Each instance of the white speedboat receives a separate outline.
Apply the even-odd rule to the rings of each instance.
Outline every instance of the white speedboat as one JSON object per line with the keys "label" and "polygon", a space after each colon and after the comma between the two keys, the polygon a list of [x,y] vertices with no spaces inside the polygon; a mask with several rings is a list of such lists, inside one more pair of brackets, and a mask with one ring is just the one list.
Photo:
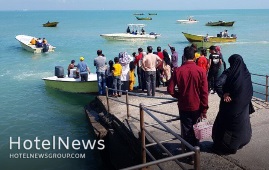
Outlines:
{"label": "white speedboat", "polygon": [[71,69],[70,72],[71,73],[69,77],[67,75],[65,76],[54,76],[42,78],[44,81],[47,87],[53,88],[61,91],[73,93],[98,93],[98,87],[97,78],[97,74],[91,73],[92,74],[88,74],[88,81],[82,83],[80,78],[76,78],[75,75],[76,69]]}
{"label": "white speedboat", "polygon": [[47,47],[38,47],[35,45],[33,45],[30,43],[33,38],[36,40],[38,39],[35,37],[30,36],[26,35],[18,35],[14,38],[17,39],[19,41],[22,47],[23,48],[28,51],[35,53],[49,52],[53,52],[56,47],[53,46],[49,44],[48,45]]}
{"label": "white speedboat", "polygon": [[192,18],[194,17],[190,16],[187,20],[177,20],[178,23],[183,24],[188,24],[197,23],[198,21]]}
{"label": "white speedboat", "polygon": [[152,32],[148,34],[149,33],[146,33],[144,29],[145,25],[146,24],[128,24],[128,25],[127,29],[125,33],[119,33],[105,34],[101,34],[100,36],[108,40],[134,40],[138,39],[141,40],[153,39],[157,39],[158,36],[160,36],[160,34],[157,34]]}

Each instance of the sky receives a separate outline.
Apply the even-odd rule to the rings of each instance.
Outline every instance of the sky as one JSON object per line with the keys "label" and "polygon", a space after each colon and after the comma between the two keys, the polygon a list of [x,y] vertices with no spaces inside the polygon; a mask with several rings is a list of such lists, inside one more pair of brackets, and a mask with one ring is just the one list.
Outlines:
{"label": "sky", "polygon": [[214,0],[0,0],[0,10],[62,10],[193,10],[222,9],[269,9],[269,0]]}

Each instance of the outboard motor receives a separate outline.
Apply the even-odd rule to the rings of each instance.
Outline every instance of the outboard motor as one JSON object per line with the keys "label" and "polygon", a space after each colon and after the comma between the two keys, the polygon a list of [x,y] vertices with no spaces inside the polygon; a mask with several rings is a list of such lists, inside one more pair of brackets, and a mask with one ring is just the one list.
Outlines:
{"label": "outboard motor", "polygon": [[49,45],[48,44],[44,44],[43,47],[42,51],[44,52],[48,52],[49,48]]}
{"label": "outboard motor", "polygon": [[64,78],[64,68],[60,66],[55,66],[55,76],[57,76],[59,78]]}

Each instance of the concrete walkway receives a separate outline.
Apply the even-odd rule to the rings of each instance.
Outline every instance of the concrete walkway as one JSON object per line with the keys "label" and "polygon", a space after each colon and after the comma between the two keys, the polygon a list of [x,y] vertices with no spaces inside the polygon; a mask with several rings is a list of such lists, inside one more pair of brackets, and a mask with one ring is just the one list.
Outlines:
{"label": "concrete walkway", "polygon": [[[269,104],[255,98],[253,100],[256,111],[255,113],[251,115],[251,119],[253,135],[250,143],[233,155],[223,156],[217,155],[211,152],[212,139],[201,141],[201,167],[206,170],[211,169],[248,169],[252,170],[269,169],[269,158],[267,157],[269,152]],[[129,103],[137,106],[138,107],[130,106],[129,109],[131,118],[127,120],[127,113],[126,104],[125,104],[110,100],[110,112],[116,116],[121,122],[131,122],[134,126],[126,127],[138,137],[137,130],[139,127],[139,104],[142,103],[152,110],[168,113],[175,116],[173,117],[153,112],[156,117],[163,122],[172,119],[174,119],[179,115],[178,111],[177,102],[167,103],[168,100],[162,99],[156,99],[140,97],[129,95]],[[209,94],[209,109],[207,114],[208,120],[212,125],[218,112],[219,98],[216,94]],[[158,125],[147,127],[147,129],[150,133],[160,140],[166,140],[172,138],[171,134],[167,133],[162,127]],[[173,141],[165,143],[169,149],[174,154],[179,153],[180,148],[179,141]],[[177,133],[180,133],[180,124],[179,120],[165,123],[167,126]],[[166,91],[166,88],[162,87],[157,89],[156,97],[172,98]],[[156,123],[151,117],[145,114],[145,124],[151,124]],[[126,102],[126,96],[123,95],[119,98],[115,98],[115,100]],[[99,96],[100,99],[105,106],[107,105],[105,96]],[[175,167],[172,165],[164,165],[169,169],[181,169]],[[139,92],[137,93],[146,95],[146,93]]]}

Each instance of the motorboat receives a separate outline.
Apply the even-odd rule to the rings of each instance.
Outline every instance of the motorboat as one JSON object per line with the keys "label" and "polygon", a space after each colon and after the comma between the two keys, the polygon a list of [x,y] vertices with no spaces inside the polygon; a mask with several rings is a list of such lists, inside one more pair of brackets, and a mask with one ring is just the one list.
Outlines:
{"label": "motorboat", "polygon": [[50,22],[48,21],[47,23],[43,24],[43,27],[56,27],[59,22]]}
{"label": "motorboat", "polygon": [[184,20],[177,20],[178,23],[183,24],[188,24],[197,23],[198,21],[192,18],[194,17],[190,16],[188,19]]}
{"label": "motorboat", "polygon": [[148,13],[148,15],[157,15],[157,13]]}
{"label": "motorboat", "polygon": [[101,34],[100,36],[108,40],[140,40],[157,39],[160,35],[161,34],[157,34],[153,32],[149,33],[146,33],[144,29],[144,27],[147,25],[143,24],[128,24],[127,31],[124,33],[119,33],[105,34]]}
{"label": "motorboat", "polygon": [[236,42],[237,38],[235,34],[231,34],[233,35],[227,37],[223,37],[219,34],[217,34],[217,36],[200,35],[191,34],[183,32],[182,32],[185,37],[188,41],[192,43],[195,42],[201,42],[218,43],[223,43]]}
{"label": "motorboat", "polygon": [[234,26],[232,25],[236,22],[235,21],[225,22],[226,21],[221,21],[211,22],[211,21],[207,23],[204,25],[209,26]]}
{"label": "motorboat", "polygon": [[137,17],[136,16],[137,20],[152,20],[152,18],[150,17]]}
{"label": "motorboat", "polygon": [[63,73],[63,68],[60,66],[56,66],[55,69],[55,76],[42,78],[42,80],[44,80],[46,86],[52,88],[62,91],[66,92],[75,93],[98,93],[98,89],[97,74],[93,73],[88,74],[88,81],[82,82],[80,78],[76,78],[76,69],[71,69],[70,71],[70,75],[68,76],[64,76],[58,73],[58,75],[56,70],[62,70],[61,72]]}
{"label": "motorboat", "polygon": [[132,15],[144,15],[144,13],[135,13]]}
{"label": "motorboat", "polygon": [[44,45],[41,47],[37,47],[37,46],[30,43],[32,39],[38,40],[37,39],[37,38],[32,36],[24,35],[18,35],[14,38],[19,41],[23,49],[24,49],[31,52],[36,53],[48,52],[52,52],[54,51],[56,47],[53,46],[49,44]]}

